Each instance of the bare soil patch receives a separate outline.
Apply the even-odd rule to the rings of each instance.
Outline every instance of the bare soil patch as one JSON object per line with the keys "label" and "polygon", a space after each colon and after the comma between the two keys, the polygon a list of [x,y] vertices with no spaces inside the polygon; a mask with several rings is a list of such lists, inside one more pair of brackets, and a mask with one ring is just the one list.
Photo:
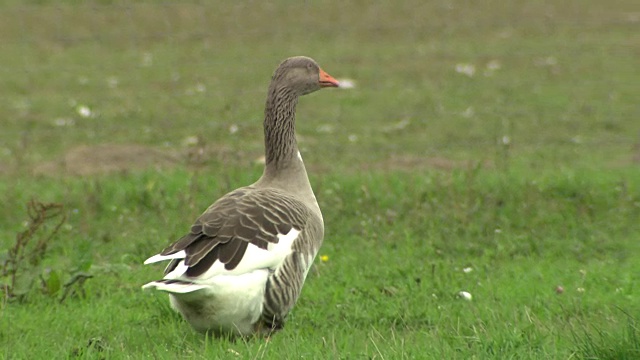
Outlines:
{"label": "bare soil patch", "polygon": [[152,168],[161,169],[171,167],[180,162],[181,157],[177,152],[134,144],[102,144],[100,145],[82,145],[71,149],[58,159],[39,164],[34,167],[33,173],[37,175],[44,175],[63,174],[80,176],[118,172],[127,172],[132,170]]}
{"label": "bare soil patch", "polygon": [[[198,143],[191,146],[186,146],[177,148],[161,148],[135,144],[115,144],[81,145],[70,149],[57,159],[38,164],[32,168],[31,172],[35,175],[60,175],[83,176],[113,173],[124,173],[138,170],[153,169],[159,170],[172,168],[181,165],[186,165],[190,167],[199,167],[206,166],[211,161],[233,162],[237,161],[247,154],[235,152],[225,146],[211,145]],[[0,175],[2,172],[2,167],[0,167]]]}
{"label": "bare soil patch", "polygon": [[[216,160],[226,162],[237,162],[250,161],[251,155],[242,152],[238,153],[224,147],[213,147],[202,144],[183,148],[178,150],[153,147],[136,144],[101,144],[99,145],[83,145],[72,148],[57,159],[38,164],[32,168],[32,173],[36,175],[60,175],[83,176],[128,172],[147,169],[169,169],[182,164],[194,167],[206,166],[209,161]],[[469,169],[479,166],[487,168],[494,167],[490,162],[477,163],[473,161],[463,160],[455,160],[443,157],[422,157],[405,154],[395,154],[382,161],[363,164],[357,167],[364,170],[379,171],[414,171],[428,169],[451,171],[458,169]],[[329,171],[325,166],[318,164],[307,164],[314,171]],[[0,175],[8,171],[0,165]],[[260,163],[260,160],[253,159],[253,163]]]}

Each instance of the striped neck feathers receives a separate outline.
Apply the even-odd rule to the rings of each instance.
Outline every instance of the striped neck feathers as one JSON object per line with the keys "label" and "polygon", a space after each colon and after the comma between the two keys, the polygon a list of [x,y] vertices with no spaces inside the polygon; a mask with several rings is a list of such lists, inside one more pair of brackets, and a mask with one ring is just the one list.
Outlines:
{"label": "striped neck feathers", "polygon": [[297,163],[299,153],[295,133],[295,112],[299,96],[291,89],[284,87],[280,87],[272,83],[269,90],[265,108],[264,128],[265,142],[265,160],[267,169],[280,169],[288,167],[293,163]]}

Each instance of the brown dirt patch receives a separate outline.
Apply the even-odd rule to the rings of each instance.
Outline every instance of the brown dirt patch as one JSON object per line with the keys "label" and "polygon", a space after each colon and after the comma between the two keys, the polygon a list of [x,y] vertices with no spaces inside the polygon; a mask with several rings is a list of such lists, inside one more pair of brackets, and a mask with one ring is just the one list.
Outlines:
{"label": "brown dirt patch", "polygon": [[[188,146],[179,150],[159,148],[135,144],[117,144],[83,145],[72,148],[57,159],[38,164],[32,168],[32,173],[36,175],[61,175],[82,176],[129,172],[138,170],[151,169],[167,169],[180,165],[186,165],[192,167],[206,166],[212,160],[227,162],[236,162],[248,159],[249,154],[235,152],[225,147],[218,148],[199,143],[195,146]],[[458,169],[469,169],[479,166],[491,169],[492,165],[489,161],[481,164],[466,160],[455,160],[442,157],[421,157],[405,154],[395,154],[381,161],[361,165],[360,169],[375,171],[413,171],[427,169],[450,171]],[[328,170],[321,165],[308,164],[315,172]],[[6,170],[0,165],[0,175]]]}
{"label": "brown dirt patch", "polygon": [[199,142],[192,145],[180,147],[176,149],[159,148],[135,144],[115,144],[83,145],[72,148],[57,159],[38,164],[32,168],[32,174],[37,175],[60,175],[83,176],[100,174],[129,172],[138,170],[151,169],[159,170],[172,168],[180,165],[184,165],[195,168],[205,166],[211,161],[235,162],[247,155],[232,150],[225,146],[209,145]]}
{"label": "brown dirt patch", "polygon": [[178,153],[167,150],[140,145],[130,144],[102,144],[93,146],[82,145],[71,149],[64,154],[60,159],[43,163],[34,167],[33,173],[37,175],[60,174],[65,174],[78,176],[100,174],[115,172],[127,172],[131,170],[153,168],[159,169],[171,167],[180,162],[181,157]]}

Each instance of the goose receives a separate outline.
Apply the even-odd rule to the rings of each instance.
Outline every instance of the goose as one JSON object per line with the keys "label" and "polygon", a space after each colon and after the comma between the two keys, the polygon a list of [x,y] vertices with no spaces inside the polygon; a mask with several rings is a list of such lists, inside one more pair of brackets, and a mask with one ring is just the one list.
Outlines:
{"label": "goose", "polygon": [[147,259],[144,264],[169,261],[162,279],[144,284],[142,289],[154,289],[169,293],[171,306],[197,331],[222,336],[268,335],[283,328],[287,316],[298,299],[308,272],[323,241],[324,231],[323,217],[309,180],[296,140],[295,127],[295,112],[299,97],[326,87],[338,87],[339,82],[320,68],[313,59],[301,55],[284,60],[276,69],[269,84],[264,116],[265,164],[263,174],[254,184],[232,191],[213,203],[194,223],[187,234],[157,254]]}

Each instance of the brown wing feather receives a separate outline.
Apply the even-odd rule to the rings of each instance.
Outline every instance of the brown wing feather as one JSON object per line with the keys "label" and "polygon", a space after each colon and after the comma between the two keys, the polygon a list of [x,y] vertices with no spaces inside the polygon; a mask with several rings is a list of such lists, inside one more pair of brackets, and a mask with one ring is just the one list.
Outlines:
{"label": "brown wing feather", "polygon": [[162,251],[161,255],[170,255],[184,250],[186,254],[185,263],[188,267],[187,276],[195,277],[204,273],[218,260],[225,264],[226,270],[233,270],[240,262],[249,244],[257,246],[262,249],[267,249],[270,243],[274,244],[278,242],[277,234],[287,234],[293,227],[301,232],[310,214],[309,209],[299,200],[277,189],[257,189],[250,187],[246,187],[227,194],[212,205],[201,215],[191,227],[190,232]]}
{"label": "brown wing feather", "polygon": [[197,263],[195,265],[189,266],[185,274],[190,277],[195,277],[199,276],[203,274],[211,267],[218,257],[219,247],[215,247],[210,251]]}
{"label": "brown wing feather", "polygon": [[202,233],[198,232],[191,232],[185,235],[173,244],[163,250],[160,254],[164,256],[173,254],[186,248],[190,246],[194,242],[202,236]]}
{"label": "brown wing feather", "polygon": [[240,247],[241,243],[246,241],[240,241],[234,240],[236,241],[231,241],[227,243],[223,246],[219,246],[220,250],[218,259],[225,264],[229,263],[234,257],[238,251]]}
{"label": "brown wing feather", "polygon": [[219,244],[224,243],[229,241],[231,239],[226,239],[219,236],[215,237],[207,237],[203,234],[200,234],[199,240],[191,244],[186,248],[189,249],[189,255],[185,261],[185,265],[189,266],[197,264],[200,260],[204,258],[211,250]]}
{"label": "brown wing feather", "polygon": [[237,241],[240,245],[235,255],[231,258],[229,262],[225,264],[225,269],[227,270],[231,270],[235,268],[240,262],[242,259],[242,255],[237,255],[240,254],[244,254],[249,244],[248,242],[241,241]]}

